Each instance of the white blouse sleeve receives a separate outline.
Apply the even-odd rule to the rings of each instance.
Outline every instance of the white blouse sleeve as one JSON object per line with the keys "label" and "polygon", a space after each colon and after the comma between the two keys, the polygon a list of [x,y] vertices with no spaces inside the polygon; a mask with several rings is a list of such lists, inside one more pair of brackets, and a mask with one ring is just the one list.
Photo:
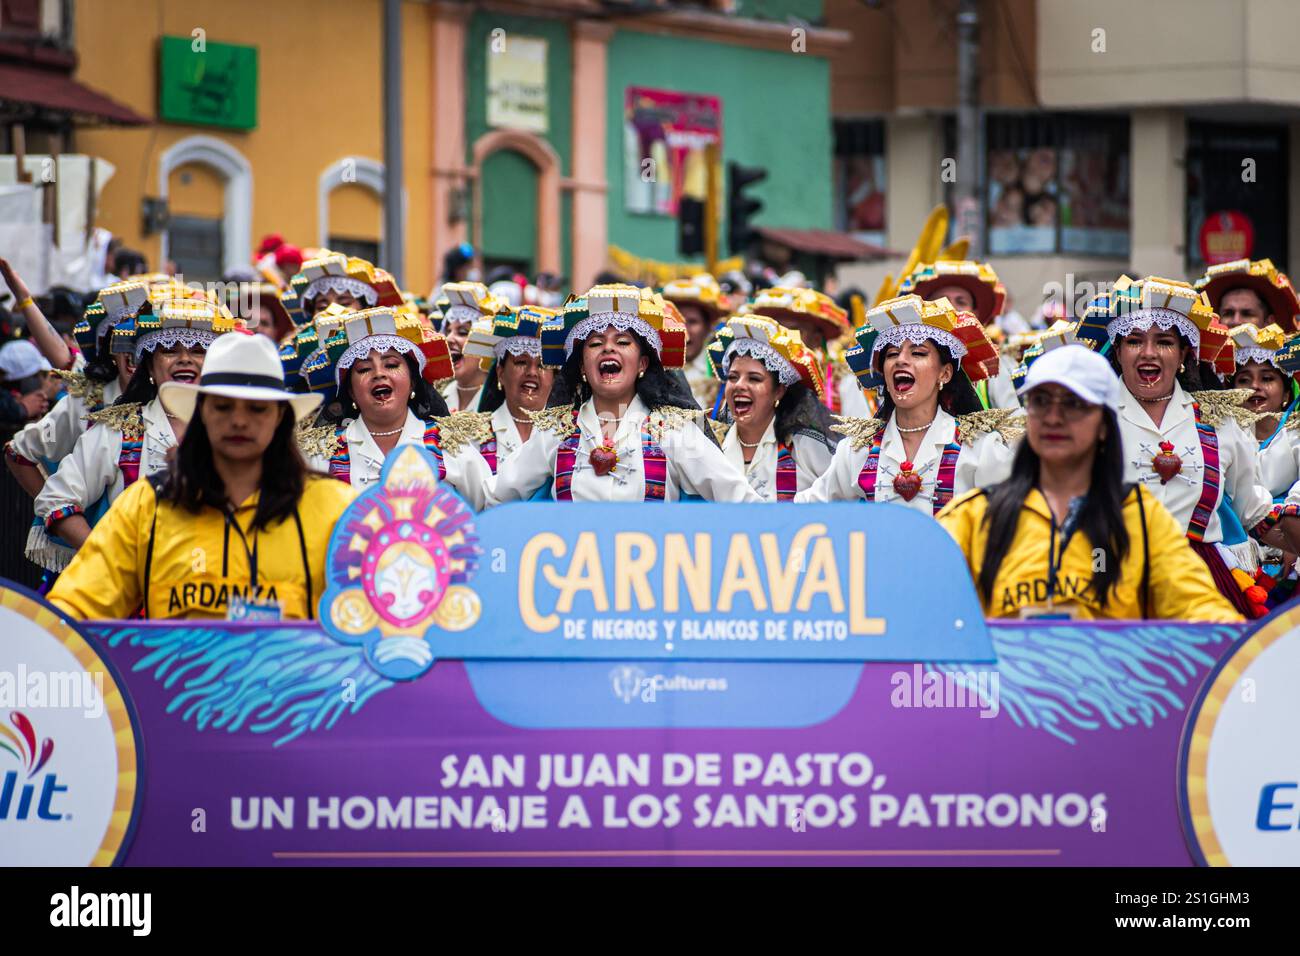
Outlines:
{"label": "white blouse sleeve", "polygon": [[482,511],[487,505],[493,490],[495,478],[487,461],[476,447],[467,445],[454,454],[448,454],[444,456],[447,483],[464,498],[474,511]]}
{"label": "white blouse sleeve", "polygon": [[1223,480],[1223,492],[1232,498],[1232,507],[1246,530],[1251,531],[1268,515],[1273,505],[1272,496],[1263,485],[1260,474],[1258,443],[1247,435],[1235,421],[1227,419],[1216,428],[1221,450],[1230,452],[1229,466]]}
{"label": "white blouse sleeve", "polygon": [[1009,477],[1018,442],[1008,445],[997,433],[988,433],[979,437],[973,444],[963,445],[958,460],[954,483],[954,496],[959,496],[971,490],[996,484]]}
{"label": "white blouse sleeve", "polygon": [[101,425],[90,428],[78,439],[71,452],[63,461],[55,474],[51,476],[34,502],[35,515],[48,524],[50,516],[58,512],[60,518],[76,513],[83,513],[111,488],[116,477],[123,438],[121,432]]}
{"label": "white blouse sleeve", "polygon": [[795,461],[797,481],[797,489],[801,491],[808,489],[823,475],[830,469],[837,446],[829,446],[823,441],[796,433],[792,442]]}
{"label": "white blouse sleeve", "polygon": [[795,502],[810,503],[857,500],[861,497],[858,478],[870,452],[870,445],[854,449],[852,439],[846,438],[838,443],[828,466],[810,487],[800,490],[794,497]]}
{"label": "white blouse sleeve", "polygon": [[696,423],[687,423],[677,428],[666,429],[660,442],[666,456],[669,469],[679,488],[713,502],[764,502],[763,498],[756,493],[743,474],[703,432]]}
{"label": "white blouse sleeve", "polygon": [[59,400],[49,412],[38,421],[28,424],[11,439],[12,450],[26,460],[43,466],[45,461],[59,462],[70,453],[83,429],[81,419],[85,412],[84,403],[78,398],[69,393]]}
{"label": "white blouse sleeve", "polygon": [[534,426],[529,439],[512,455],[498,466],[498,472],[485,499],[485,508],[512,501],[527,500],[540,489],[550,484],[553,477],[555,455],[562,439],[553,432]]}

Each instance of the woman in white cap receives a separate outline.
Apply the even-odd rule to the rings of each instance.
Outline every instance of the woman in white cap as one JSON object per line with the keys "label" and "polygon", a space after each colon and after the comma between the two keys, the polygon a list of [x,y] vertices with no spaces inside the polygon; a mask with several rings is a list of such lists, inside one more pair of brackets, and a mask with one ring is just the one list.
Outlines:
{"label": "woman in white cap", "polygon": [[488,372],[477,411],[460,411],[438,421],[438,433],[449,471],[457,473],[456,487],[476,511],[485,508],[497,469],[520,450],[533,433],[532,414],[545,410],[555,385],[555,371],[543,365],[540,336],[542,326],[558,317],[557,311],[536,306],[526,306],[497,316],[490,327],[474,328],[463,348],[467,359],[476,359]]}
{"label": "woman in white cap", "polygon": [[1192,551],[1180,525],[1142,484],[1124,484],[1125,454],[1117,412],[1122,388],[1105,359],[1083,346],[1066,345],[1048,351],[1031,366],[1022,389],[1027,411],[1027,433],[1017,452],[1010,477],[990,487],[974,490],[952,501],[937,517],[964,553],[987,617],[1140,619],[1150,618],[1229,622],[1241,617],[1217,590],[1207,569]]}
{"label": "woman in white cap", "polygon": [[[242,326],[223,306],[202,299],[172,298],[148,302],[140,310],[134,325],[135,374],[117,402],[87,416],[91,425],[35,498],[35,515],[44,522],[46,532],[63,540],[75,551],[88,537],[96,512],[92,510],[103,497],[109,505],[139,477],[147,477],[165,469],[168,452],[184,434],[184,424],[168,414],[157,396],[160,386],[171,381],[191,383],[199,379],[206,350],[219,335]],[[28,541],[28,557],[50,570],[61,570],[69,554],[34,535]],[[117,330],[129,336],[128,327]]]}
{"label": "woman in white cap", "polygon": [[295,425],[316,411],[322,396],[288,392],[275,345],[263,336],[232,333],[214,342],[197,383],[166,382],[159,392],[168,414],[187,426],[172,468],[129,487],[91,534],[49,595],[51,603],[78,619],[122,619],[141,611],[144,618],[312,618],[323,588],[326,553],[334,525],[355,494],[348,485],[309,473],[296,445]]}
{"label": "woman in white cap", "polygon": [[660,295],[625,285],[604,285],[568,302],[559,320],[542,327],[543,363],[555,369],[565,393],[575,396],[571,404],[557,404],[533,415],[533,434],[516,454],[499,466],[489,504],[528,499],[541,492],[558,501],[678,501],[685,495],[716,501],[761,501],[738,469],[731,465],[699,421],[702,413],[685,384],[671,377],[664,367],[681,368],[687,336],[683,323],[667,317]]}
{"label": "woman in white cap", "polygon": [[[1097,297],[1086,309],[1076,332],[1081,343],[1111,346],[1111,361],[1121,380],[1118,415],[1125,453],[1125,479],[1141,483],[1170,510],[1209,569],[1217,587],[1243,616],[1253,613],[1244,591],[1253,584],[1259,557],[1257,543],[1239,530],[1258,535],[1274,503],[1261,482],[1257,441],[1242,427],[1254,424],[1254,414],[1241,406],[1242,392],[1201,390],[1201,368],[1232,345],[1203,296],[1186,283],[1149,277],[1137,281],[1122,276],[1110,294]],[[1232,525],[1228,527],[1219,509],[1227,502]]]}
{"label": "woman in white cap", "polygon": [[972,383],[988,376],[984,363],[993,350],[981,325],[972,314],[955,312],[944,298],[931,303],[912,295],[886,301],[868,312],[867,321],[855,334],[858,344],[844,356],[864,389],[884,385],[885,397],[874,418],[843,418],[836,429],[849,437],[838,445],[830,467],[811,487],[795,496],[796,502],[857,501],[897,503],[931,516],[964,491],[1000,480],[1009,474],[1014,442],[1022,431],[1017,411],[982,408]]}

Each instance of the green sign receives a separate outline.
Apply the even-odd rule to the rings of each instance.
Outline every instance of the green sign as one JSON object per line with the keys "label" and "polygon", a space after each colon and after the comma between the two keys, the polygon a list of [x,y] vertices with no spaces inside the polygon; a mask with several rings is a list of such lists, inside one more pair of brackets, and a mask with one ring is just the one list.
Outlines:
{"label": "green sign", "polygon": [[257,121],[257,47],[212,42],[201,36],[165,37],[161,38],[159,97],[159,116],[163,121],[240,129],[255,129]]}

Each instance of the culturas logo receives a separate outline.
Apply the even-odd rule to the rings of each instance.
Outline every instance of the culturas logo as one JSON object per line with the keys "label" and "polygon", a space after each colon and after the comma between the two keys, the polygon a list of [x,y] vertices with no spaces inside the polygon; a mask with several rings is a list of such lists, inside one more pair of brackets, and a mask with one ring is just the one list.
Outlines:
{"label": "culturas logo", "polygon": [[36,819],[48,821],[62,820],[63,816],[54,806],[56,796],[67,792],[68,787],[59,783],[56,773],[52,771],[38,777],[47,765],[54,751],[54,742],[49,737],[38,745],[38,737],[31,720],[19,711],[11,711],[6,722],[0,724],[0,750],[8,753],[18,760],[20,768],[6,770],[0,778],[0,821]]}
{"label": "culturas logo", "polygon": [[660,694],[680,692],[725,692],[728,688],[726,677],[698,677],[681,674],[667,675],[662,673],[648,674],[641,668],[634,665],[620,665],[610,672],[611,685],[614,695],[629,704],[638,699],[646,703],[656,703]]}

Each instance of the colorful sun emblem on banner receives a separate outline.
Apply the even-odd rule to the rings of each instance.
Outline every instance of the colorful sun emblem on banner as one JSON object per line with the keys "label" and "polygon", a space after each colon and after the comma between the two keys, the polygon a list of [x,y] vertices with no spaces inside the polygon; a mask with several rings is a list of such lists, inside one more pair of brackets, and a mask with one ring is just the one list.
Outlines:
{"label": "colorful sun emblem on banner", "polygon": [[434,656],[428,637],[431,630],[461,631],[474,625],[481,613],[480,597],[467,585],[477,567],[480,550],[470,507],[449,488],[439,486],[437,462],[425,448],[413,445],[402,447],[385,465],[379,482],[358,497],[342,516],[334,532],[327,562],[328,585],[319,607],[319,617],[326,632],[342,643],[364,646],[368,662],[383,676],[397,681],[418,678],[433,664]]}

